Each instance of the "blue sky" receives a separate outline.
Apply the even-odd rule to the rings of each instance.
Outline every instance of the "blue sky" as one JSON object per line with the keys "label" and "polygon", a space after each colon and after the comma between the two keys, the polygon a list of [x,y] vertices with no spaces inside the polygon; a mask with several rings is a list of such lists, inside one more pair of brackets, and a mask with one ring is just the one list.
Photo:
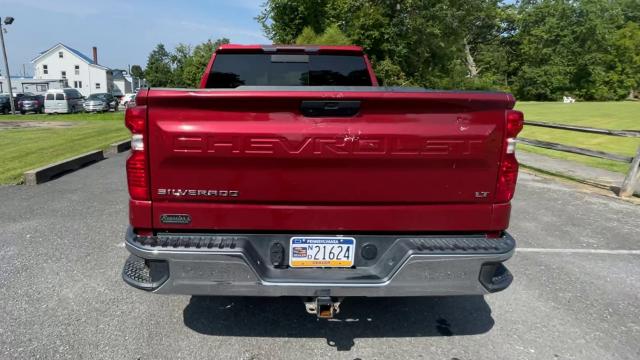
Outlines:
{"label": "blue sky", "polygon": [[24,63],[29,76],[33,71],[30,61],[40,52],[60,42],[91,56],[91,46],[97,46],[99,63],[112,68],[125,68],[130,64],[145,65],[149,53],[157,43],[163,43],[170,49],[180,42],[196,45],[210,38],[228,37],[235,43],[271,43],[264,36],[259,25],[253,18],[259,13],[262,0],[205,1],[123,0],[84,1],[66,0],[0,0],[0,17],[12,16],[17,20],[7,28],[8,32],[5,37],[12,76],[21,75]]}

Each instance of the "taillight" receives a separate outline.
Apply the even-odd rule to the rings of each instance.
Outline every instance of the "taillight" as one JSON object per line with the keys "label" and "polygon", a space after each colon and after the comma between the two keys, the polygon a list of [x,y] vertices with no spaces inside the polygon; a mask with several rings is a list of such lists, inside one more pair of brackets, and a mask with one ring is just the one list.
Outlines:
{"label": "taillight", "polygon": [[507,121],[506,128],[506,138],[508,139],[510,138],[515,139],[520,132],[523,128],[524,124],[524,116],[522,112],[513,110],[508,110],[506,117]]}
{"label": "taillight", "polygon": [[126,108],[125,119],[125,126],[134,134],[139,134],[144,135],[146,128],[146,106],[137,106],[137,107]]}
{"label": "taillight", "polygon": [[508,110],[506,116],[506,123],[505,138],[503,148],[503,152],[499,169],[495,201],[499,203],[509,202],[513,197],[515,191],[519,166],[515,156],[516,138],[518,134],[522,129],[524,125],[524,116],[522,112],[513,110]]}
{"label": "taillight", "polygon": [[128,186],[130,197],[135,200],[150,200],[149,187],[148,170],[147,151],[145,147],[146,125],[146,106],[138,106],[127,108],[125,115],[125,125],[132,132],[131,149],[131,154],[126,163]]}

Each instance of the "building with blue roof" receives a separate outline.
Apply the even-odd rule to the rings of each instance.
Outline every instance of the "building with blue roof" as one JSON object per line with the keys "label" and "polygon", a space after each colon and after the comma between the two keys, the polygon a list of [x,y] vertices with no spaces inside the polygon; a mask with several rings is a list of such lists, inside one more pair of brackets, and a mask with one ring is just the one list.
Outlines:
{"label": "building with blue roof", "polygon": [[62,43],[58,43],[52,47],[42,52],[31,61],[34,65],[34,80],[47,80],[47,83],[58,83],[63,87],[69,87],[78,89],[84,96],[88,96],[94,93],[114,93],[113,75],[112,70],[98,62],[98,57],[97,48],[93,46],[92,53],[92,58],[81,52]]}

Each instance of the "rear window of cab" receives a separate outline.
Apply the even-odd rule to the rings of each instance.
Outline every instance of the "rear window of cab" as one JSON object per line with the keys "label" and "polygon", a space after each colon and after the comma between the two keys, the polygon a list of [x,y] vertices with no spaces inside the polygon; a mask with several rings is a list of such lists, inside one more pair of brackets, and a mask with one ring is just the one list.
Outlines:
{"label": "rear window of cab", "polygon": [[290,54],[230,54],[222,53],[216,55],[211,72],[207,81],[206,88],[234,88],[240,86],[372,86],[371,80],[363,55]]}

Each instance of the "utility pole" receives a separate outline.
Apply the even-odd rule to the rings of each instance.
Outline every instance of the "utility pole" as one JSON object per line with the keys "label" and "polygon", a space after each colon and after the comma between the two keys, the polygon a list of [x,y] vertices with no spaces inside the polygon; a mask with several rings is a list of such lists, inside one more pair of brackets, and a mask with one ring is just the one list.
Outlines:
{"label": "utility pole", "polygon": [[[13,97],[12,85],[11,83],[9,67],[4,40],[4,30],[2,27],[2,21],[0,21],[0,41],[2,45],[3,54],[5,66],[5,74],[7,81],[9,92],[9,96],[11,112],[13,114],[15,114],[15,105]],[[4,22],[5,25],[11,25],[15,19],[13,17],[5,17]]]}

